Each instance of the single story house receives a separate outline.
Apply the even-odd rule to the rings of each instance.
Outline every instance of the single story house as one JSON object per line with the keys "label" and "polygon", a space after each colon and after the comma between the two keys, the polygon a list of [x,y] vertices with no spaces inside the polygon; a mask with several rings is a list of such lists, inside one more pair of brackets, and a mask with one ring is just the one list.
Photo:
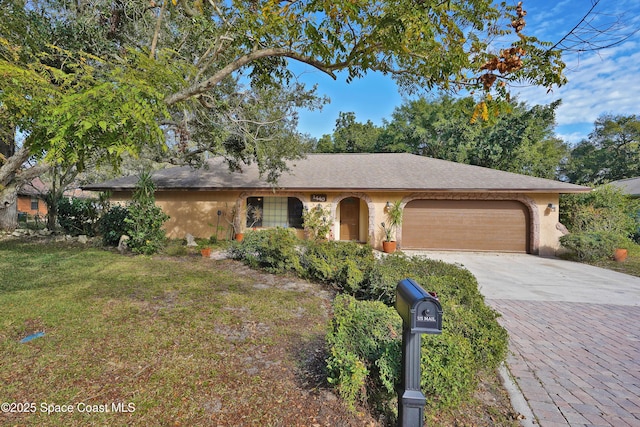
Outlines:
{"label": "single story house", "polygon": [[[295,228],[302,237],[302,211],[319,205],[330,211],[332,227],[330,237],[339,240],[369,242],[374,248],[381,248],[384,237],[381,223],[385,221],[387,204],[399,200],[403,208],[403,221],[396,234],[397,247],[408,249],[522,252],[543,255],[554,255],[559,247],[559,194],[591,191],[587,187],[404,153],[379,153],[375,154],[311,154],[302,159],[287,162],[291,171],[283,173],[275,187],[261,178],[256,165],[244,166],[241,172],[231,172],[221,158],[209,159],[206,168],[174,167],[155,172],[152,177],[156,185],[156,203],[172,218],[164,225],[170,238],[183,238],[187,232],[199,238],[218,234],[217,227],[229,227],[228,216],[230,212],[247,212],[247,207],[262,208],[262,218],[253,225],[250,217],[242,221],[244,226],[265,227],[283,226]],[[94,191],[110,191],[114,201],[129,201],[138,178],[131,176],[82,187]]]}
{"label": "single story house", "polygon": [[633,178],[629,178],[611,182],[610,184],[621,189],[624,193],[629,195],[634,198],[640,198],[640,177]]}
{"label": "single story house", "polygon": [[39,178],[35,178],[31,182],[23,184],[17,192],[17,210],[19,215],[23,215],[31,217],[39,217],[44,218],[48,213],[47,206],[42,196],[48,192],[48,188],[44,182]]}

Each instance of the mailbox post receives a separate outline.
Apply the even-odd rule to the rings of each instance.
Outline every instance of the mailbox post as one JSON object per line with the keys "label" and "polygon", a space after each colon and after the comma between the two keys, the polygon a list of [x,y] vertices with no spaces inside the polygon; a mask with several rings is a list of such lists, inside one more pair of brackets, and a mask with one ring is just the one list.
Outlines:
{"label": "mailbox post", "polygon": [[401,386],[398,392],[398,427],[422,427],[424,418],[424,407],[427,401],[420,387],[421,334],[440,334],[442,330],[442,309],[438,299],[424,290],[421,286],[411,279],[404,279],[399,282],[396,289],[396,299],[395,308],[403,320],[402,357],[402,379]]}

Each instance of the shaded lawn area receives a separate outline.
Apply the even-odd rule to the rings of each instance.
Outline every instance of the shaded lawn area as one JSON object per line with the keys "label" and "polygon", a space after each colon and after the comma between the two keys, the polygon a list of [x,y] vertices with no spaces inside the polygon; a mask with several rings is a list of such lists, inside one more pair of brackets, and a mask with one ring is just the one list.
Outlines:
{"label": "shaded lawn area", "polygon": [[[319,286],[293,279],[257,273],[234,261],[216,261],[194,256],[172,257],[128,257],[99,249],[2,241],[0,247],[0,402],[35,403],[35,414],[0,413],[0,424],[77,426],[84,425],[368,425],[372,420],[365,414],[351,414],[324,387],[322,377],[323,341],[329,314],[330,295]],[[43,409],[62,409],[62,405],[72,405],[73,413],[46,414]],[[19,340],[40,330],[46,335],[22,345]],[[130,412],[99,412],[113,409],[128,409]],[[79,412],[89,409],[94,413]]]}

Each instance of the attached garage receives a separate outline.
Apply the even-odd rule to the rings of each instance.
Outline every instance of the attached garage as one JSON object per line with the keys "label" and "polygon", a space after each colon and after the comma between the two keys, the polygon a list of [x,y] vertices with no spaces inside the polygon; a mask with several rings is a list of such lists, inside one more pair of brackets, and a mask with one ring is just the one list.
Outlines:
{"label": "attached garage", "polygon": [[501,200],[412,200],[405,207],[402,228],[402,247],[408,249],[453,250],[519,252],[529,252],[530,221],[528,209],[525,205],[517,201]]}

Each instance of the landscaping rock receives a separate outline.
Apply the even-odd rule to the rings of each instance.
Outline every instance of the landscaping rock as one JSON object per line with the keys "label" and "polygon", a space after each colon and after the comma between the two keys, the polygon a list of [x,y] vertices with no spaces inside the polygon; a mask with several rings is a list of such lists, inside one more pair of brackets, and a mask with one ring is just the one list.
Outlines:
{"label": "landscaping rock", "polygon": [[123,254],[128,251],[128,242],[130,239],[130,237],[126,235],[122,235],[119,240],[118,249],[118,251],[122,254]]}
{"label": "landscaping rock", "polygon": [[185,236],[185,238],[187,242],[186,246],[189,247],[194,247],[199,245],[195,242],[195,240],[194,236],[189,233],[188,232]]}
{"label": "landscaping rock", "polygon": [[79,235],[77,238],[78,243],[84,244],[88,243],[88,239],[87,235]]}

